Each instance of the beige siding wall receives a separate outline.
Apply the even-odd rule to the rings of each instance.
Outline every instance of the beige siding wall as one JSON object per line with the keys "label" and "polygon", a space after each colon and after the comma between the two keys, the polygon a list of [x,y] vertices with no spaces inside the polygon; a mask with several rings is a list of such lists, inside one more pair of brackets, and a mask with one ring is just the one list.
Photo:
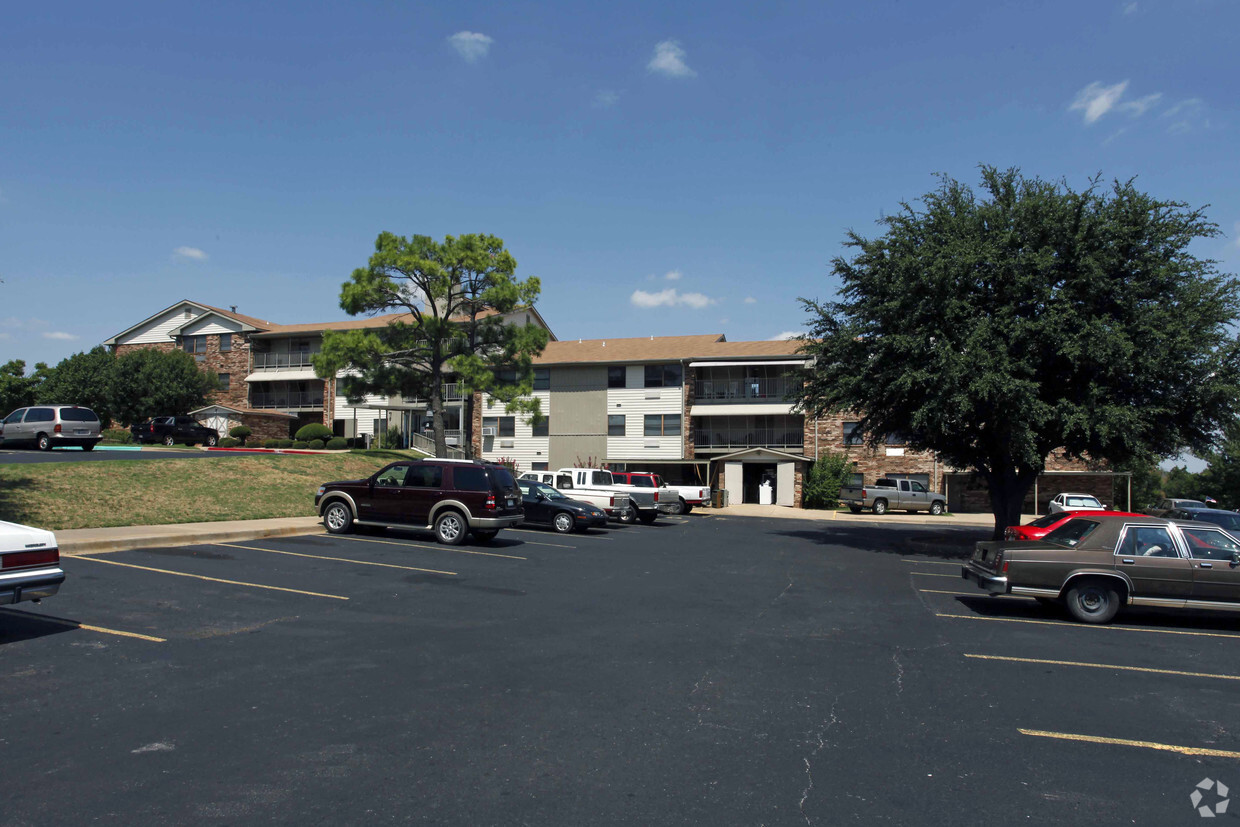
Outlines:
{"label": "beige siding wall", "polygon": [[200,311],[184,308],[178,308],[151,321],[145,325],[117,339],[117,344],[139,345],[144,344],[159,344],[171,342],[170,331],[178,327],[198,315]]}
{"label": "beige siding wall", "polygon": [[575,466],[579,461],[583,465],[591,462],[600,463],[605,460],[606,438],[600,435],[577,435],[575,436],[559,436],[552,440],[550,446],[550,470]]}

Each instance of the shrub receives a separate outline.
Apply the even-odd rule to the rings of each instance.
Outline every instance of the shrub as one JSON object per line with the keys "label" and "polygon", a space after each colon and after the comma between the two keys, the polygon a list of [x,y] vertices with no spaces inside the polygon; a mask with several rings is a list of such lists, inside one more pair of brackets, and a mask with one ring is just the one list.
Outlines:
{"label": "shrub", "polygon": [[348,440],[341,437],[336,437],[326,442],[326,448],[330,450],[342,450],[349,447]]}
{"label": "shrub", "polygon": [[319,439],[308,440],[307,447],[316,450],[320,450],[324,448],[325,444],[324,440]]}
{"label": "shrub", "polygon": [[133,435],[129,430],[121,428],[111,428],[103,431],[102,436],[104,441],[125,444],[133,443]]}
{"label": "shrub", "polygon": [[295,435],[295,439],[300,441],[325,440],[331,439],[333,435],[331,428],[319,423],[310,423],[300,428]]}
{"label": "shrub", "polygon": [[278,440],[278,447],[282,449],[289,448],[293,447],[294,443],[293,439],[286,438]]}
{"label": "shrub", "polygon": [[291,442],[291,447],[294,449],[305,449],[309,448],[309,443],[305,441],[301,440],[295,440]]}
{"label": "shrub", "polygon": [[377,440],[377,447],[387,449],[398,448],[401,446],[402,438],[401,432],[396,428],[392,427],[387,429],[384,433],[379,436]]}
{"label": "shrub", "polygon": [[231,437],[225,437],[218,440],[217,447],[226,448],[237,447],[243,443],[238,439],[230,436]]}
{"label": "shrub", "polygon": [[242,446],[246,443],[246,438],[252,434],[252,430],[247,426],[243,425],[239,425],[229,429],[229,436],[238,440]]}
{"label": "shrub", "polygon": [[838,507],[840,490],[852,469],[851,461],[843,454],[827,453],[819,458],[808,470],[803,485],[803,506],[809,509],[833,509]]}
{"label": "shrub", "polygon": [[263,445],[264,448],[273,449],[280,447],[280,440],[272,438],[264,440]]}

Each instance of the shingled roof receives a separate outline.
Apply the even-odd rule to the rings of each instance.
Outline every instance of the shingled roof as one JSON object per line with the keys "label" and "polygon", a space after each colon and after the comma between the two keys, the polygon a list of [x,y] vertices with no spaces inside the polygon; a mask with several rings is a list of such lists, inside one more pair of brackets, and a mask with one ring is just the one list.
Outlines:
{"label": "shingled roof", "polygon": [[723,334],[705,334],[701,335],[582,340],[566,340],[549,343],[541,355],[533,361],[537,365],[678,361],[697,359],[708,360],[767,358],[797,358],[800,341],[769,341],[728,342]]}

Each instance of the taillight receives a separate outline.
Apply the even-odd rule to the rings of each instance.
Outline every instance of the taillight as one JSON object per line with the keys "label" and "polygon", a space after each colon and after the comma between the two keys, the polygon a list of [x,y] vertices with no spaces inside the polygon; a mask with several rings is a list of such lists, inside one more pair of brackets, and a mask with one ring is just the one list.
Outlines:
{"label": "taillight", "polygon": [[492,493],[489,494],[484,507],[488,510],[495,510],[497,507],[497,503],[495,495]]}
{"label": "taillight", "polygon": [[54,433],[58,434],[62,433],[62,426],[60,423],[56,423],[54,427]]}
{"label": "taillight", "polygon": [[4,569],[29,567],[41,565],[49,565],[59,563],[59,553],[58,548],[12,553],[3,555],[0,567]]}
{"label": "taillight", "polygon": [[616,504],[615,500],[615,496],[614,495],[610,497],[610,506],[614,508]]}

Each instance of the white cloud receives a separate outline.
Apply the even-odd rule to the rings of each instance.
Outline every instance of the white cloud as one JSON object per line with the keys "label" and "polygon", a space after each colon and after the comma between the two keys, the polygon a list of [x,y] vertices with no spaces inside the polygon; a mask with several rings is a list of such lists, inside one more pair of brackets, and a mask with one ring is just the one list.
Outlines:
{"label": "white cloud", "polygon": [[1208,128],[1210,123],[1207,117],[1204,102],[1197,98],[1190,98],[1176,104],[1159,115],[1161,119],[1174,119],[1166,131],[1173,134],[1184,134],[1190,132],[1199,127]]}
{"label": "white cloud", "polygon": [[1118,109],[1128,113],[1135,117],[1139,117],[1151,108],[1161,99],[1163,93],[1155,93],[1133,101],[1130,101],[1119,104]]}
{"label": "white cloud", "polygon": [[596,108],[610,108],[616,105],[619,101],[620,97],[620,93],[610,90],[600,90],[594,95],[593,104]]}
{"label": "white cloud", "polygon": [[674,281],[679,281],[682,277],[682,273],[678,270],[673,270],[666,273],[664,277],[665,280]]}
{"label": "white cloud", "polygon": [[1123,10],[1123,14],[1127,15],[1131,15],[1135,13],[1139,10],[1139,5],[1136,1],[1126,4]]}
{"label": "white cloud", "polygon": [[488,55],[490,47],[493,42],[492,38],[484,34],[466,31],[461,31],[447,38],[449,43],[463,59],[471,64]]}
{"label": "white cloud", "polygon": [[771,337],[770,341],[784,341],[794,339],[805,334],[801,331],[785,331]]}
{"label": "white cloud", "polygon": [[744,299],[744,304],[755,304],[759,301],[755,297],[749,296]]}
{"label": "white cloud", "polygon": [[50,340],[67,341],[77,340],[77,336],[66,332],[56,331],[47,331],[42,333],[42,337]]}
{"label": "white cloud", "polygon": [[694,77],[697,73],[685,63],[686,53],[676,40],[667,40],[656,44],[654,54],[647,66],[649,72],[657,73],[672,77]]}
{"label": "white cloud", "polygon": [[1092,124],[1109,111],[1118,103],[1130,81],[1126,80],[1112,86],[1105,86],[1099,82],[1093,82],[1079,92],[1069,107],[1069,111],[1083,111],[1085,124]]}
{"label": "white cloud", "polygon": [[186,246],[176,247],[173,252],[175,257],[180,258],[185,258],[197,261],[204,261],[208,259],[208,254],[200,249]]}
{"label": "white cloud", "polygon": [[681,305],[699,309],[715,304],[717,300],[696,292],[680,293],[673,287],[654,293],[636,289],[630,296],[630,302],[635,306],[643,308],[670,307]]}

